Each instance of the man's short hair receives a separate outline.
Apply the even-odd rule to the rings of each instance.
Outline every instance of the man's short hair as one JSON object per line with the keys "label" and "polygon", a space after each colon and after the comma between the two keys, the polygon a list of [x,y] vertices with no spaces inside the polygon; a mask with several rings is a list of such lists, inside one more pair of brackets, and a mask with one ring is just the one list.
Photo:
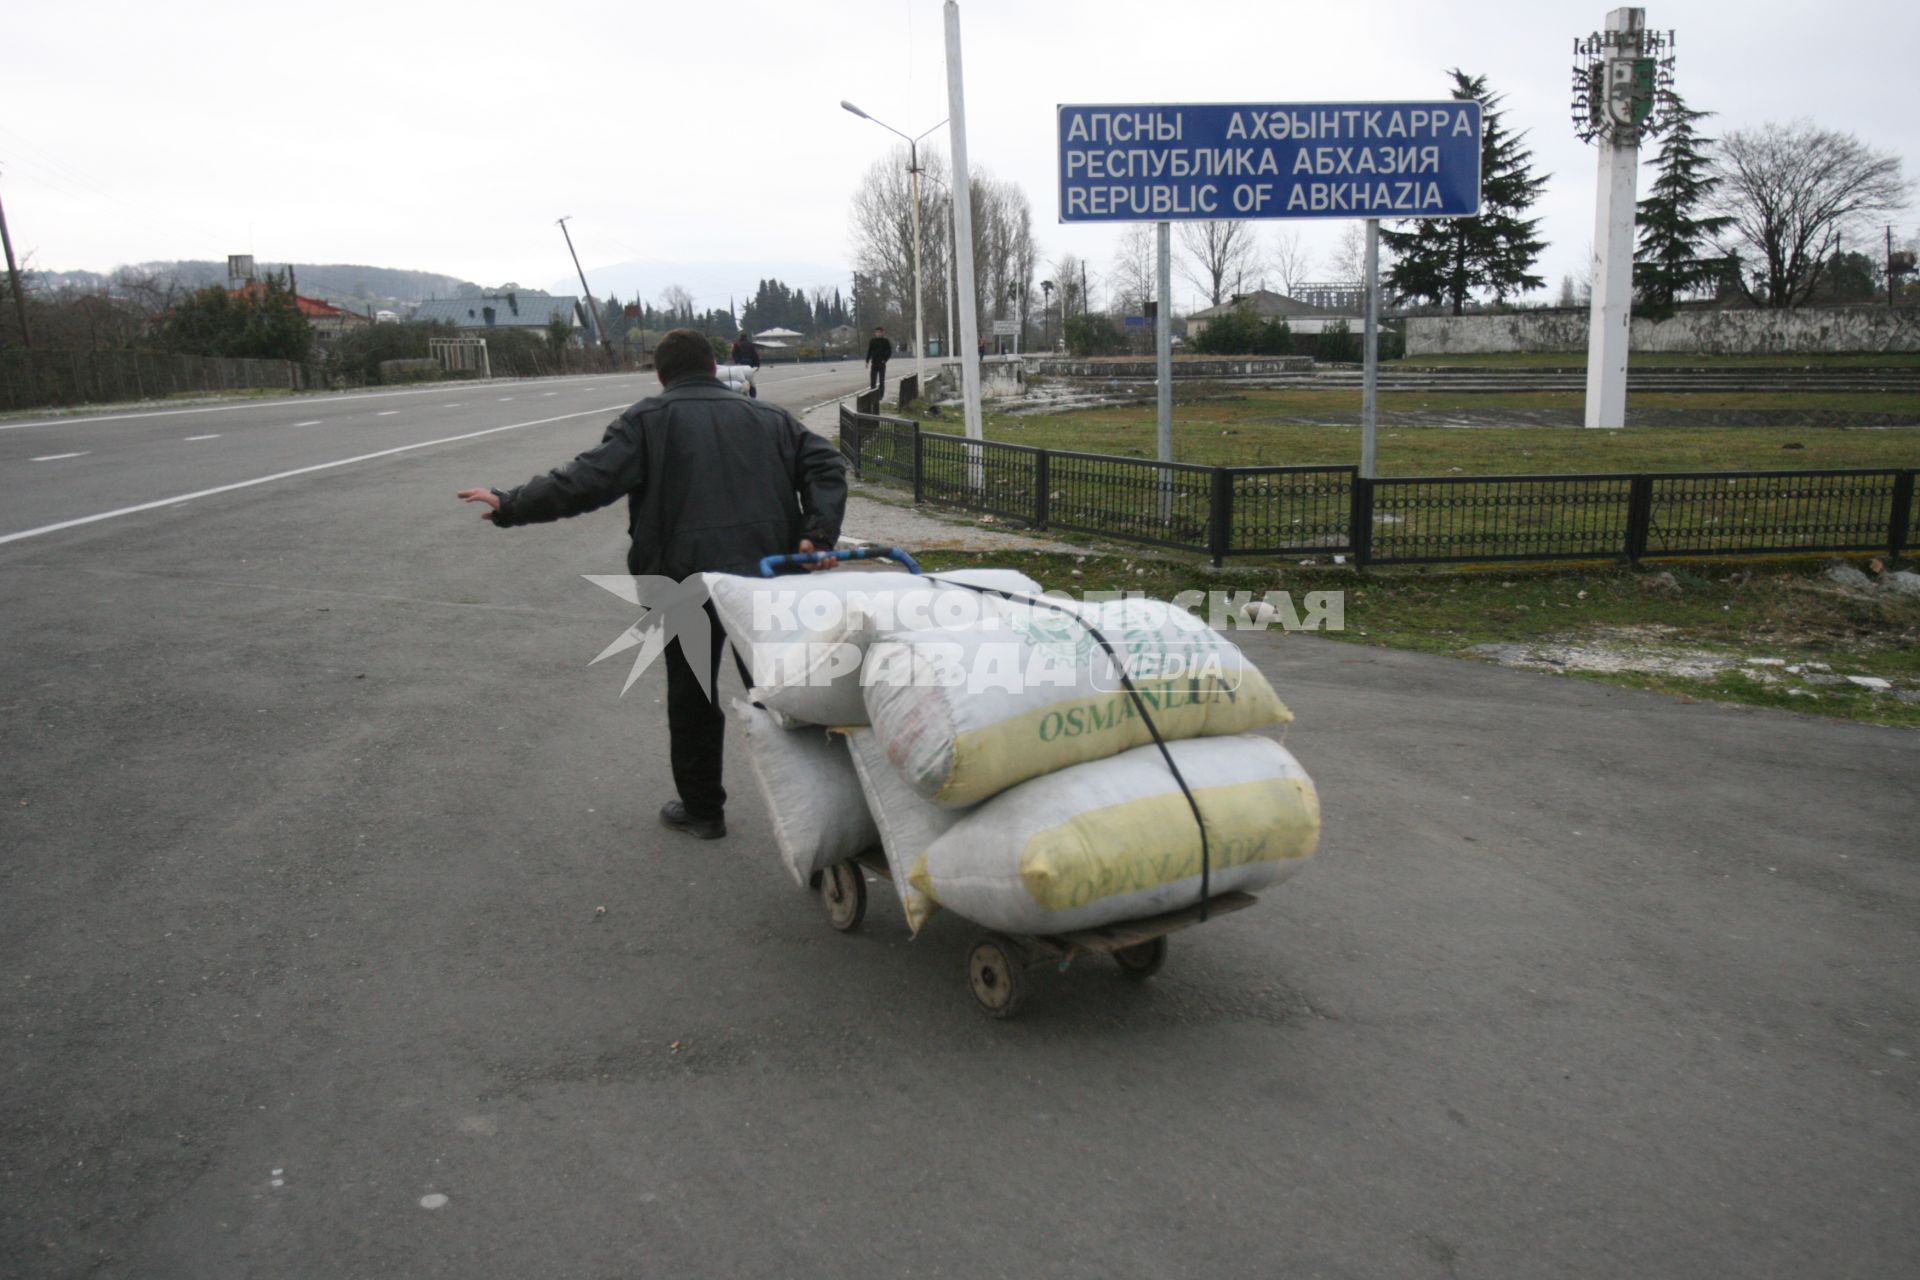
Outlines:
{"label": "man's short hair", "polygon": [[708,339],[696,331],[685,328],[678,328],[670,331],[661,338],[654,352],[654,367],[661,383],[667,385],[683,377],[696,374],[712,375],[716,369],[715,353]]}

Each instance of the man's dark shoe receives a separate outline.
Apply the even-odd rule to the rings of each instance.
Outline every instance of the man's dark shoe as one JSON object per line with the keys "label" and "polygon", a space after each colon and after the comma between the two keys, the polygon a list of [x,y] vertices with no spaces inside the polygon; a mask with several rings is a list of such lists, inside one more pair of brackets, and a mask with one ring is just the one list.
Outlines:
{"label": "man's dark shoe", "polygon": [[670,829],[683,832],[701,839],[715,839],[724,837],[727,833],[724,817],[701,818],[691,815],[680,800],[669,801],[662,807],[659,814],[662,825]]}

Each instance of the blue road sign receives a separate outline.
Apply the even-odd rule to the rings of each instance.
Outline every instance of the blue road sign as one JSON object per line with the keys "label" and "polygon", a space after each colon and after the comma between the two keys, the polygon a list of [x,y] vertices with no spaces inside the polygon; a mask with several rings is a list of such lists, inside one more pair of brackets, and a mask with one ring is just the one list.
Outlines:
{"label": "blue road sign", "polygon": [[1478,102],[1449,100],[1436,102],[1140,105],[1062,105],[1058,107],[1060,221],[1097,222],[1319,218],[1461,217],[1479,213],[1482,112]]}
{"label": "blue road sign", "polygon": [[1152,327],[1155,322],[1152,318],[1142,315],[1126,315],[1123,319],[1123,325],[1127,328],[1139,328]]}

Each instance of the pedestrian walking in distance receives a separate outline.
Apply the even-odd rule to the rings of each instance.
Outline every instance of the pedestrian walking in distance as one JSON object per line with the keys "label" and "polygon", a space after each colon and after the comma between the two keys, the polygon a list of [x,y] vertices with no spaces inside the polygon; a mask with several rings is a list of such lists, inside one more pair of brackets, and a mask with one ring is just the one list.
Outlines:
{"label": "pedestrian walking in distance", "polygon": [[[502,528],[549,522],[590,512],[626,497],[631,541],[627,564],[631,575],[682,579],[706,571],[757,575],[761,557],[798,551],[830,551],[836,546],[847,497],[844,463],[832,444],[806,429],[783,408],[737,395],[720,383],[709,339],[693,330],[676,329],[663,336],[653,356],[662,391],[631,406],[608,426],[600,443],[565,464],[508,491],[486,488],[460,489],[458,498],[487,507],[483,516]],[[725,715],[718,702],[718,670],[725,634],[709,603],[710,651],[688,654],[677,636],[665,648],[670,759],[678,796],[659,811],[664,825],[705,839],[726,835],[722,765]],[[695,663],[705,664],[705,686],[696,673]]]}
{"label": "pedestrian walking in distance", "polygon": [[885,336],[883,327],[876,326],[866,354],[865,360],[870,370],[870,389],[879,388],[884,392],[886,377],[886,366],[893,353],[893,343]]}

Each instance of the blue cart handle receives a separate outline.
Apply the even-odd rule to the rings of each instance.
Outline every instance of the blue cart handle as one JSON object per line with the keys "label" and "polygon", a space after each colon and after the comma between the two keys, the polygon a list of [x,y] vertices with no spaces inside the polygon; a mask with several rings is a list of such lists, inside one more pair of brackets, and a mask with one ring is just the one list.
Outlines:
{"label": "blue cart handle", "polygon": [[899,548],[875,548],[864,547],[853,550],[826,552],[801,552],[763,557],[758,563],[761,577],[773,577],[777,568],[783,566],[800,566],[817,563],[830,558],[841,561],[885,558],[901,563],[912,575],[921,573],[920,566],[913,556]]}

